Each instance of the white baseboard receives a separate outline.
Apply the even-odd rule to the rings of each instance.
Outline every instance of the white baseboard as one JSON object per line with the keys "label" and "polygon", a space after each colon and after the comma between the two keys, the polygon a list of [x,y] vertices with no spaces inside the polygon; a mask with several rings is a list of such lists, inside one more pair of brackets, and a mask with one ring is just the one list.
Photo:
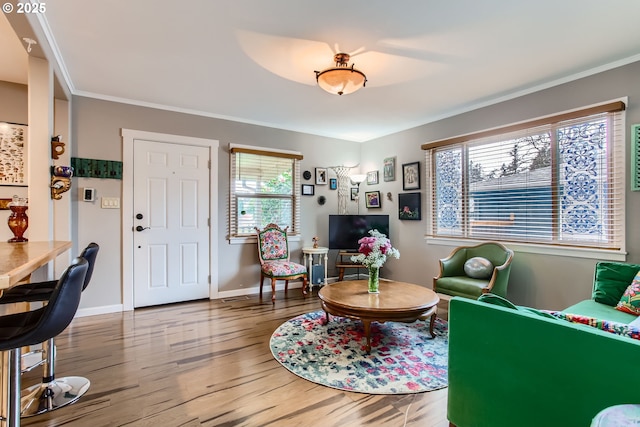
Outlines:
{"label": "white baseboard", "polygon": [[[124,304],[115,304],[117,305],[104,306],[81,309],[78,309],[75,317],[83,317],[97,315],[124,312]],[[219,291],[216,299],[222,299],[242,296],[259,294],[259,286],[254,286],[256,287],[238,289],[227,291]],[[301,281],[293,281],[289,283],[289,289],[299,289],[303,286]],[[358,279],[357,273],[350,275],[345,275],[345,280],[354,280]],[[263,289],[263,293],[265,292],[270,295],[271,290],[269,285],[266,280]],[[276,285],[276,290],[280,291],[284,290],[284,282],[278,281]],[[326,283],[333,283],[337,281],[337,277],[329,277]],[[367,277],[365,276],[360,279],[364,279]],[[317,284],[313,286],[318,286]]]}
{"label": "white baseboard", "polygon": [[78,309],[75,317],[83,317],[103,314],[118,313],[123,311],[124,306],[121,304],[116,305],[104,306],[81,309]]}

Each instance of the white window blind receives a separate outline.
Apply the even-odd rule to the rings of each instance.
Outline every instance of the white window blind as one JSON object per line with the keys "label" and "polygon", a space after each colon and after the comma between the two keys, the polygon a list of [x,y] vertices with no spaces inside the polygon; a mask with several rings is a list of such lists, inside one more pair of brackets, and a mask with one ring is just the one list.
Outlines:
{"label": "white window blind", "polygon": [[425,144],[427,177],[430,194],[430,218],[428,235],[438,237],[453,237],[483,240],[495,240],[617,250],[624,248],[624,171],[624,103],[612,111],[596,112],[592,109],[585,110],[585,115],[575,114],[555,116],[547,121],[538,120],[531,126],[508,127],[507,132],[493,131],[466,138]]}
{"label": "white window blind", "polygon": [[256,235],[254,227],[261,228],[272,222],[283,228],[289,227],[288,234],[295,235],[300,234],[300,192],[298,184],[300,172],[299,167],[299,162],[302,158],[301,153],[270,150],[241,146],[231,146],[230,181],[230,211],[229,236],[234,237],[243,237]]}

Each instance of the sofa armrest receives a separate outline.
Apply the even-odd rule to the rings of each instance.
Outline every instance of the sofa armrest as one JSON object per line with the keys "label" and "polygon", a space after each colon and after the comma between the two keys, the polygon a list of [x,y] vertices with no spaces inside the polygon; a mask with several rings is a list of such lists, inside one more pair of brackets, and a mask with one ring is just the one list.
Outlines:
{"label": "sofa armrest", "polygon": [[501,307],[463,298],[453,297],[449,307],[449,364],[448,419],[458,427],[504,427],[516,425],[522,427],[589,425],[591,420],[600,410],[613,405],[638,402],[637,384],[640,379],[640,372],[632,369],[640,358],[640,341],[622,337],[586,326],[540,316],[527,312]]}

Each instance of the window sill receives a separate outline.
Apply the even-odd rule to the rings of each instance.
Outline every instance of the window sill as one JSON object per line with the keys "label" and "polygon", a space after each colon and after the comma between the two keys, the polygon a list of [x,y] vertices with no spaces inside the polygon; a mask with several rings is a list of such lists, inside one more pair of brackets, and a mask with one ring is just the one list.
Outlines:
{"label": "window sill", "polygon": [[[520,243],[514,242],[505,242],[504,245],[517,252],[539,254],[551,256],[562,256],[569,257],[611,261],[626,262],[627,253],[624,251],[615,251],[600,249],[585,248],[550,246],[551,245]],[[471,246],[482,243],[485,241],[448,238],[424,237],[429,245],[456,246]]]}
{"label": "window sill", "polygon": [[[247,236],[243,237],[234,237],[228,238],[229,244],[233,245],[246,244],[256,244],[257,242],[257,237],[255,236]],[[288,241],[291,242],[297,242],[301,240],[301,236],[288,236]]]}

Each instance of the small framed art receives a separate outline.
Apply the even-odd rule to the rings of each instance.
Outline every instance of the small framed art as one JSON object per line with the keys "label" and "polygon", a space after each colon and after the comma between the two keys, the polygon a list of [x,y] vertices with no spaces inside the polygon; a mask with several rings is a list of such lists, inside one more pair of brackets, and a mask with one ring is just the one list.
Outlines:
{"label": "small framed art", "polygon": [[371,171],[367,172],[367,184],[369,185],[378,184],[379,182],[378,173],[377,169],[376,171]]}
{"label": "small framed art", "polygon": [[383,168],[383,178],[385,182],[391,181],[395,181],[396,177],[395,178],[395,173],[396,157],[390,157],[384,159]]}
{"label": "small framed art", "polygon": [[335,178],[330,178],[329,181],[329,186],[330,190],[336,190],[337,188],[337,179]]}
{"label": "small framed art", "polygon": [[350,195],[351,200],[355,200],[358,198],[359,190],[357,187],[351,187],[350,192],[351,197]]}
{"label": "small framed art", "polygon": [[308,184],[302,184],[302,195],[314,196],[314,185]]}
{"label": "small framed art", "polygon": [[381,200],[380,191],[370,191],[372,192],[367,192],[365,193],[366,203],[366,207],[369,208],[380,208],[381,206]]}
{"label": "small framed art", "polygon": [[399,220],[421,220],[421,192],[416,192],[414,193],[400,193],[398,196]]}
{"label": "small framed art", "polygon": [[419,167],[421,162],[411,162],[413,163],[402,164],[403,182],[403,190],[420,190],[420,171]]}
{"label": "small framed art", "polygon": [[315,168],[315,184],[318,185],[325,185],[328,183],[327,176],[327,169],[325,168]]}

